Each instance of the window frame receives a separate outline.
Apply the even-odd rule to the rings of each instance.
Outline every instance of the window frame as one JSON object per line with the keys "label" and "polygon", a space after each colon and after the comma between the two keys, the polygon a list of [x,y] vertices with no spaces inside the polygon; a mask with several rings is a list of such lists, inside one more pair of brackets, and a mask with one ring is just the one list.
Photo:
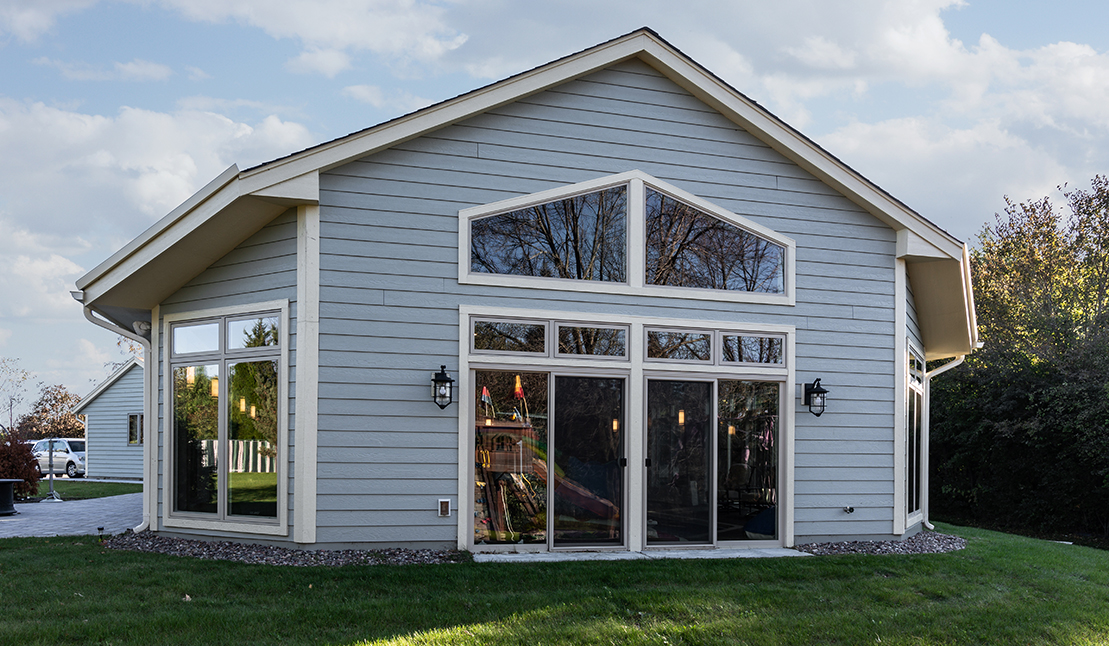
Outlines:
{"label": "window frame", "polygon": [[[167,528],[211,530],[270,536],[288,536],[288,492],[291,473],[289,449],[289,383],[290,307],[287,299],[220,308],[167,314],[162,317],[163,343],[163,359],[160,366],[162,398],[160,419],[163,438],[161,456],[164,512],[160,523]],[[277,518],[254,518],[247,516],[234,516],[225,508],[213,514],[175,510],[176,488],[173,431],[173,368],[177,366],[217,363],[222,367],[254,358],[278,361],[277,420],[278,424],[277,495]],[[268,315],[277,314],[279,328],[278,345],[258,348],[227,350],[226,335],[227,324],[234,320],[250,319],[254,315]],[[217,352],[174,353],[173,332],[176,327],[209,321],[223,321],[219,328],[220,348]],[[219,408],[220,437],[224,437],[226,394],[229,383],[225,375],[221,374]],[[218,508],[230,507],[226,500],[226,459],[220,465],[221,486],[218,494]]]}
{"label": "window frame", "polygon": [[[925,500],[923,488],[928,484],[924,472],[927,464],[925,423],[926,419],[924,408],[926,401],[924,384],[926,371],[925,354],[912,340],[907,339],[905,368],[906,380],[904,441],[905,445],[904,458],[905,462],[904,489],[904,505],[907,527],[923,520]],[[910,416],[914,397],[918,422],[916,431],[918,444],[916,457],[913,453],[912,428],[914,421]],[[914,475],[918,503],[914,510],[913,499],[914,484],[912,480]],[[919,362],[921,369],[914,372],[913,365],[914,359]],[[911,467],[915,456],[917,460],[917,467],[915,475]]]}
{"label": "window frame", "polygon": [[[459,210],[458,279],[460,284],[482,285],[611,294],[616,294],[743,303],[775,304],[792,306],[796,304],[796,243],[793,239],[638,170],[626,172],[470,208]],[[621,283],[477,272],[470,271],[471,222],[476,219],[510,212],[537,205],[610,188],[623,184],[627,184],[626,281]],[[783,293],[770,293],[674,286],[651,285],[646,283],[646,235],[645,188],[648,184],[654,190],[783,248]]]}

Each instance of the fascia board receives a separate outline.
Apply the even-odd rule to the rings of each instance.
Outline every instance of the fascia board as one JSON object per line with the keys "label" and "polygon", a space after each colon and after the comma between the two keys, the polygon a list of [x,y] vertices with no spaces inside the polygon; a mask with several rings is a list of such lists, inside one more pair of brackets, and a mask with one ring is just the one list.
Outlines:
{"label": "fascia board", "polygon": [[143,364],[135,357],[133,357],[111,375],[78,403],[71,411],[74,414],[78,414],[94,401],[109,388],[118,381],[132,369],[137,366],[143,368]]}
{"label": "fascia board", "polygon": [[95,268],[76,281],[78,289],[85,290],[87,286],[98,280],[152,240],[170,228],[194,209],[222,190],[238,176],[239,171],[236,165],[231,166],[176,208]]}
{"label": "fascia board", "polygon": [[640,56],[647,63],[698,98],[719,111],[784,156],[837,190],[895,230],[908,228],[951,258],[958,259],[961,255],[961,243],[892,198],[805,137],[744,97],[717,78],[693,63],[686,57],[661,42],[651,39]]}
{"label": "fascia board", "polygon": [[567,57],[445,102],[383,124],[367,131],[340,139],[242,173],[244,192],[249,192],[317,170],[323,172],[389,147],[582,76],[635,56],[655,40],[649,33],[640,31],[572,56]]}

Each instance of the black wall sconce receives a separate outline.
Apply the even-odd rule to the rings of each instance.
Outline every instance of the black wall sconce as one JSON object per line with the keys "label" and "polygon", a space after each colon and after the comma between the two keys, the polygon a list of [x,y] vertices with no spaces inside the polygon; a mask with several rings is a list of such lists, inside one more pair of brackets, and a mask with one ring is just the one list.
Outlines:
{"label": "black wall sconce", "polygon": [[804,390],[803,401],[804,405],[808,406],[810,412],[818,417],[822,415],[825,410],[827,390],[820,385],[821,379],[817,378],[812,384],[804,384]]}
{"label": "black wall sconce", "polygon": [[445,365],[442,365],[438,373],[433,374],[432,379],[432,399],[442,410],[452,403],[454,381],[446,372]]}

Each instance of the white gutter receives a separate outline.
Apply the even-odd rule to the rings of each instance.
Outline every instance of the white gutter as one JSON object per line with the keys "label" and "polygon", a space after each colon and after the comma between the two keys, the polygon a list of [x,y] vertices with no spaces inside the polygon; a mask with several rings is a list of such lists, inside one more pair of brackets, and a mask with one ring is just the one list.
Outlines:
{"label": "white gutter", "polygon": [[[144,484],[143,507],[143,521],[132,529],[136,533],[144,531],[150,527],[151,513],[147,488],[152,486],[151,458],[152,452],[150,426],[154,418],[150,413],[151,400],[150,375],[153,371],[146,369],[143,378],[149,380],[144,383],[143,394],[144,398],[143,407],[144,414],[143,463],[143,480]],[[82,291],[74,291],[70,294],[83,305],[83,312],[86,319],[98,326],[129,339],[139,343],[142,347],[144,356],[143,360],[144,366],[150,366],[151,352],[151,345],[149,340],[139,335],[135,332],[118,326],[111,322],[93,315],[92,309],[83,303],[84,295]]]}
{"label": "white gutter", "polygon": [[929,436],[925,439],[924,445],[929,447],[929,451],[924,453],[922,457],[923,464],[921,470],[922,477],[921,490],[924,514],[923,525],[930,530],[936,529],[929,521],[930,508],[929,499],[929,481],[928,477],[930,457],[930,383],[932,378],[961,365],[965,359],[966,355],[958,355],[955,360],[947,363],[929,372],[924,374],[924,402],[922,408],[924,418],[922,427]]}

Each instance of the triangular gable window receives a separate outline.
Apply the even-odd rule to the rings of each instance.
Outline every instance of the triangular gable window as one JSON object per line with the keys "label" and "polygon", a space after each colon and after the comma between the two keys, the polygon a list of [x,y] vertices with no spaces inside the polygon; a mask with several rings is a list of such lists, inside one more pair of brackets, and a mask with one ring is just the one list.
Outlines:
{"label": "triangular gable window", "polygon": [[795,244],[793,240],[637,170],[460,211],[459,283],[731,301],[793,304],[792,281]]}

